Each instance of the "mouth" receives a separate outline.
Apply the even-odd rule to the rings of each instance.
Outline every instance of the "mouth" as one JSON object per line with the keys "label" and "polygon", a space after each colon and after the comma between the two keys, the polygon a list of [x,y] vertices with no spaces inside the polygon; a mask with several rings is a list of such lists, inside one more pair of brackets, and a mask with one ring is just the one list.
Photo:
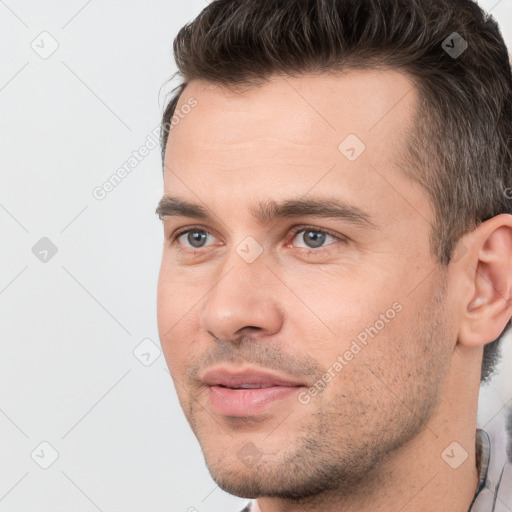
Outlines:
{"label": "mouth", "polygon": [[219,387],[223,387],[229,389],[265,389],[263,388],[273,387],[273,385],[268,383],[267,384],[263,383],[261,384],[242,384],[238,386],[231,386],[220,384],[219,383]]}
{"label": "mouth", "polygon": [[220,386],[210,386],[210,405],[214,412],[224,416],[255,416],[268,410],[271,406],[290,398],[297,394],[301,386],[280,386],[254,387],[250,388],[242,387],[232,388],[218,385]]}
{"label": "mouth", "polygon": [[299,390],[306,385],[294,379],[281,376],[277,374],[261,370],[251,369],[237,370],[219,367],[208,370],[201,379],[209,388],[209,403],[213,411],[224,416],[254,416],[262,413],[274,406],[297,395]]}

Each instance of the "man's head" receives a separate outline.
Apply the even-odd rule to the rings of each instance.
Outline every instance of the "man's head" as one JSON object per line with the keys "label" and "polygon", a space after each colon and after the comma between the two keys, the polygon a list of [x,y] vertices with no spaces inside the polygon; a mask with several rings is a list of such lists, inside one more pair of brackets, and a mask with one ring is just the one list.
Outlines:
{"label": "man's head", "polygon": [[[507,50],[496,23],[473,2],[448,0],[425,3],[419,0],[393,1],[344,1],[260,2],[256,0],[234,2],[226,0],[212,2],[193,23],[183,27],[174,42],[175,57],[183,80],[164,112],[162,123],[162,160],[177,103],[186,85],[195,78],[230,87],[260,84],[276,73],[300,74],[330,70],[364,69],[382,66],[401,70],[408,73],[420,95],[415,122],[401,151],[404,156],[403,171],[425,188],[435,209],[430,246],[441,264],[448,264],[460,235],[495,215],[511,211],[512,188],[511,163],[512,100],[510,96],[511,80]],[[498,341],[485,345],[482,369],[482,381],[490,378],[498,353]],[[465,45],[472,45],[458,57],[453,58]],[[456,32],[464,39],[448,38]]]}
{"label": "man's head", "polygon": [[[352,491],[393,453],[403,449],[411,439],[432,435],[443,417],[467,410],[478,391],[478,380],[491,374],[495,343],[510,318],[510,278],[506,262],[512,248],[510,212],[511,173],[512,83],[507,52],[496,26],[473,2],[345,0],[290,1],[216,0],[178,34],[173,48],[183,81],[164,113],[162,133],[165,193],[181,200],[163,200],[159,207],[166,235],[158,293],[159,328],[162,345],[185,414],[200,442],[211,474],[225,490],[243,496],[277,496],[303,499],[328,490]],[[274,387],[285,395],[225,389],[241,384],[235,378],[259,368],[300,387]],[[456,390],[468,390],[468,397],[455,399]],[[214,371],[222,367],[232,374],[230,379]]]}

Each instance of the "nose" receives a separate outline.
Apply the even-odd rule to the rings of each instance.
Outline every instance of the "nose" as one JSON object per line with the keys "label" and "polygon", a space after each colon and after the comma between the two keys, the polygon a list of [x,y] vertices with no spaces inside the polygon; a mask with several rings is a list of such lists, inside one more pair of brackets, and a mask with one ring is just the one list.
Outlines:
{"label": "nose", "polygon": [[246,335],[261,337],[271,335],[279,331],[282,327],[284,315],[278,301],[278,289],[282,285],[265,265],[263,257],[258,258],[255,262],[247,263],[235,253],[222,268],[222,274],[218,275],[216,282],[203,301],[200,319],[200,327],[214,337],[226,340],[235,341]]}

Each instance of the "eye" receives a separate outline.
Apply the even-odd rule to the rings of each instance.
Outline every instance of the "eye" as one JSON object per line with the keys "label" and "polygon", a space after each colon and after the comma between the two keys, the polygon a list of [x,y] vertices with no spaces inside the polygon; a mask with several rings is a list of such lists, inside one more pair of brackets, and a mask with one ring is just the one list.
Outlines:
{"label": "eye", "polygon": [[[180,232],[175,235],[171,240],[171,244],[183,237],[186,242],[184,247],[195,249],[205,247],[205,243],[207,236],[211,234],[205,230],[196,228],[192,228]],[[188,243],[191,247],[186,247]]]}
{"label": "eye", "polygon": [[[309,226],[298,226],[292,232],[292,243],[289,245],[293,245],[307,253],[312,253],[319,252],[315,249],[321,249],[327,245],[333,245],[333,243],[341,241],[346,241],[346,239],[340,235],[334,235],[325,230]],[[211,233],[205,229],[197,227],[192,227],[178,232],[170,236],[170,245],[178,244],[188,250],[201,249],[208,246],[207,240]],[[293,243],[296,239],[306,245],[297,245]],[[331,238],[332,242],[326,243]]]}
{"label": "eye", "polygon": [[330,238],[334,240],[334,242],[342,240],[340,236],[335,236],[324,230],[312,227],[301,227],[295,229],[293,236],[292,242],[297,239],[306,245],[301,248],[310,249],[316,249],[321,248],[325,245],[332,245],[330,244],[325,244],[326,240]]}

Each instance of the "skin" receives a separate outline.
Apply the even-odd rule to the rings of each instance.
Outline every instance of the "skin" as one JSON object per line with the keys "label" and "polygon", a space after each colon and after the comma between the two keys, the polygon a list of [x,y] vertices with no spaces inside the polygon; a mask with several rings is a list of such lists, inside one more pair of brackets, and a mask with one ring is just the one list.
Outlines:
{"label": "skin", "polygon": [[[241,497],[256,498],[261,512],[321,511],[467,511],[477,487],[475,456],[476,415],[483,345],[498,337],[512,313],[510,304],[512,240],[511,215],[500,215],[481,224],[459,242],[460,256],[446,268],[438,265],[428,242],[435,215],[424,188],[406,179],[397,157],[412,126],[418,97],[412,81],[402,72],[386,69],[293,77],[277,76],[264,85],[237,91],[198,81],[189,82],[176,109],[193,97],[198,103],[170,132],[165,159],[164,192],[204,206],[214,217],[211,222],[189,217],[163,217],[165,239],[158,288],[158,325],[162,347],[183,411],[200,444],[211,476],[225,490]],[[239,368],[265,368],[305,384],[293,396],[269,405],[261,414],[235,418],[214,413],[209,402],[209,388],[199,380],[204,370],[220,363]],[[305,198],[328,196],[360,208],[370,218],[372,226],[311,215],[260,222],[251,217],[251,208],[260,201]],[[349,348],[356,337],[396,304],[401,308],[378,332],[308,403],[301,403],[298,393],[309,390]],[[356,134],[367,148],[355,161],[349,161],[337,147],[348,134]],[[171,245],[169,238],[181,227],[208,231],[203,247],[195,247],[184,234]],[[263,252],[250,264],[239,255],[237,245],[249,236],[258,242]],[[467,451],[467,459],[453,470],[441,455],[455,441],[455,458]],[[316,229],[325,229],[338,237],[328,236],[320,246],[313,245],[306,232]],[[249,449],[258,457],[249,465],[240,455]],[[294,225],[309,228],[293,234]]]}

